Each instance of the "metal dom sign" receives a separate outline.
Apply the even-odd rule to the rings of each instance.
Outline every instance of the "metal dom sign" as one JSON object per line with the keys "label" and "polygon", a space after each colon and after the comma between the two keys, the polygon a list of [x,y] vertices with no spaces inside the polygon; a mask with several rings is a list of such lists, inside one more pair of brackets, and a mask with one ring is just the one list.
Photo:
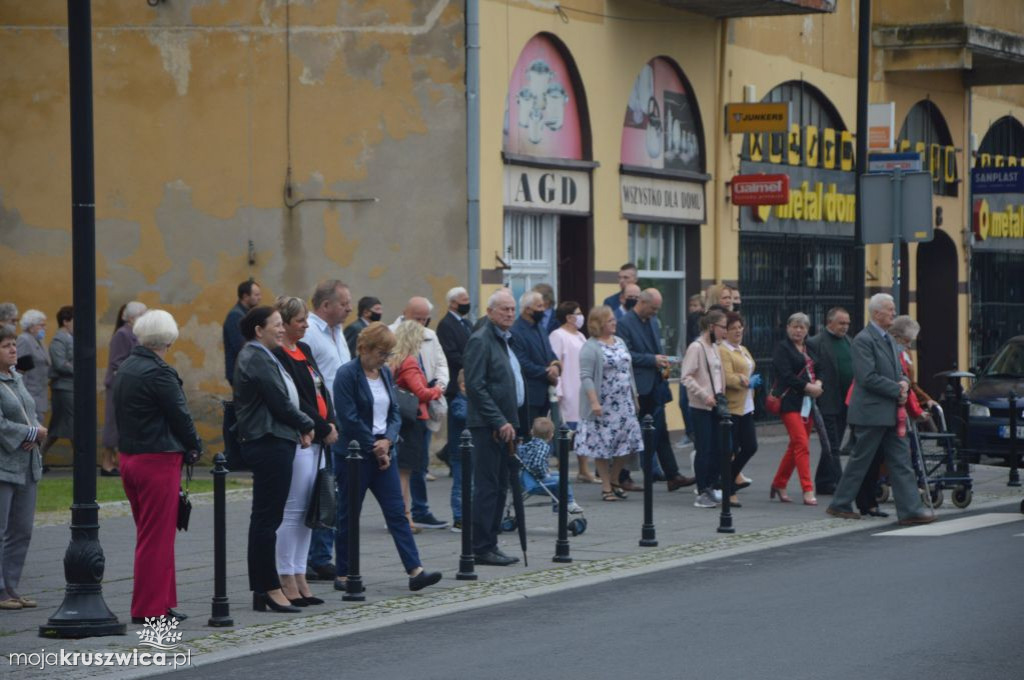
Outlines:
{"label": "metal dom sign", "polygon": [[736,205],[783,205],[789,203],[789,177],[784,174],[747,174],[749,175],[735,175],[730,182],[731,198],[732,203]]}

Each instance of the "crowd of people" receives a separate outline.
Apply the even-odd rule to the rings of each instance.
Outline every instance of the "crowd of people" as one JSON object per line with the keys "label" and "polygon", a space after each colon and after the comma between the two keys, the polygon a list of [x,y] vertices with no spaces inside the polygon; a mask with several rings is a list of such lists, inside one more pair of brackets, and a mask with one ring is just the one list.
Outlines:
{"label": "crowd of people", "polygon": [[[468,428],[474,449],[473,548],[476,564],[506,566],[519,561],[501,550],[498,540],[511,475],[522,473],[552,490],[566,470],[550,471],[554,434],[563,423],[570,430],[579,484],[601,484],[601,501],[618,503],[642,488],[632,478],[643,454],[651,457],[653,473],[671,492],[694,485],[696,508],[715,508],[727,495],[733,507],[743,507],[738,493],[752,484],[743,469],[758,450],[754,391],[761,387],[776,406],[790,440],[769,488],[770,499],[791,503],[786,487],[795,469],[806,505],[817,505],[817,495],[834,495],[827,514],[847,519],[884,515],[873,498],[879,467],[885,461],[901,524],[932,521],[922,506],[904,432],[908,417],[924,421],[933,401],[914,384],[908,350],[920,328],[910,317],[896,317],[892,297],[878,293],[868,303],[870,322],[851,342],[848,310],[829,309],[821,332],[808,338],[812,320],[800,311],[791,315],[773,354],[770,385],[745,346],[739,291],[720,283],[689,299],[686,332],[675,354],[666,353],[658,316],[663,298],[656,288],[639,288],[636,266],[628,262],[619,271],[619,292],[586,312],[575,300],[556,301],[550,286],[540,285],[516,298],[506,287],[492,292],[479,319],[472,320],[467,289],[452,287],[436,331],[430,329],[433,306],[426,297],[412,297],[389,327],[379,297],[359,298],[355,322],[343,326],[353,307],[349,286],[335,278],[319,283],[309,300],[287,295],[266,306],[256,281],[243,281],[223,325],[225,377],[232,388],[235,423],[228,432],[254,479],[246,561],[254,611],[293,612],[323,603],[310,589],[308,580],[333,581],[336,590],[347,589],[348,442],[360,446],[359,504],[369,489],[379,504],[413,592],[437,583],[443,575],[423,568],[414,535],[426,529],[462,530],[460,436]],[[132,617],[136,620],[177,612],[174,570],[175,511],[182,468],[197,461],[203,450],[177,372],[164,360],[179,331],[172,315],[132,300],[117,312],[104,383],[106,406],[100,475],[121,476],[137,527]],[[45,469],[43,456],[58,438],[73,439],[73,309],[63,306],[56,315],[57,333],[45,348],[46,315],[0,305],[0,610],[36,606],[16,589],[30,540],[37,485]],[[449,436],[441,454],[452,470],[451,523],[434,517],[427,494],[431,437],[445,425]],[[679,402],[691,453],[692,477],[682,472],[669,436],[666,414],[674,368],[679,373]],[[308,518],[316,479],[333,473],[339,495],[335,527],[323,528]],[[822,457],[811,477],[810,436],[813,427],[822,439]],[[652,450],[646,452],[640,424],[649,415],[653,423]],[[731,441],[721,441],[719,424],[726,415],[733,421]],[[844,445],[851,453],[844,471],[837,455]],[[572,495],[567,510],[583,512]],[[723,455],[732,463],[722,479]]]}

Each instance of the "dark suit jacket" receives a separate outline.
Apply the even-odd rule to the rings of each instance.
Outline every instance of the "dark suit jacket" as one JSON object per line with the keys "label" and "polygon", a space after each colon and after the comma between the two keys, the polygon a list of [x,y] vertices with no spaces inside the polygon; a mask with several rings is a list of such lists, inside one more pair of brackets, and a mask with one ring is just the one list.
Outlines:
{"label": "dark suit jacket", "polygon": [[463,356],[467,397],[468,401],[467,427],[488,427],[496,431],[507,423],[519,428],[516,385],[505,342],[498,328],[487,317],[481,328],[473,333],[467,342]]}
{"label": "dark suit jacket", "polygon": [[869,324],[855,338],[852,345],[855,384],[852,393],[848,413],[848,423],[860,426],[895,426],[899,394],[899,381],[906,378],[893,348],[876,328]]}
{"label": "dark suit jacket", "polygon": [[[660,328],[657,318],[652,318],[646,323],[640,319],[634,310],[630,310],[618,322],[616,335],[624,340],[631,354],[637,388],[640,396],[648,396],[664,383],[654,355],[664,354],[661,343]],[[667,398],[666,402],[671,400],[670,392]]]}
{"label": "dark suit jacket", "polygon": [[[837,415],[843,413],[846,409],[845,401],[847,392],[839,382],[838,366],[836,358],[832,348],[832,337],[828,330],[823,330],[806,341],[807,346],[812,350],[817,358],[816,366],[817,376],[822,382],[824,392],[817,400],[818,407],[823,415]],[[851,342],[847,335],[840,340],[850,346]]]}
{"label": "dark suit jacket", "polygon": [[[782,395],[781,406],[781,412],[797,412],[801,410],[806,385],[812,382],[805,368],[806,364],[804,356],[787,336],[778,342],[773,353],[773,366],[775,373],[776,394]],[[806,350],[813,363],[816,379],[821,377],[817,374],[818,361],[814,350],[805,344]]]}
{"label": "dark suit jacket", "polygon": [[[372,432],[373,418],[373,395],[359,359],[357,358],[341,366],[337,371],[334,382],[334,399],[338,421],[341,427],[341,435],[334,447],[335,454],[346,455],[349,443],[353,440],[358,441],[364,455],[371,451],[375,442],[375,438]],[[390,396],[390,400],[385,437],[394,444],[398,440],[401,420],[394,380],[390,370],[386,365],[380,369],[380,374]]]}
{"label": "dark suit jacket", "polygon": [[519,316],[510,330],[512,334],[512,348],[519,361],[526,388],[526,399],[528,403],[536,406],[546,403],[548,396],[547,366],[557,359],[552,350],[546,332],[541,325],[543,321],[534,325]]}
{"label": "dark suit jacket", "polygon": [[620,296],[621,292],[615,293],[606,298],[603,302],[604,305],[609,306],[619,319],[625,311],[621,306]]}
{"label": "dark suit jacket", "polygon": [[274,350],[275,355],[292,377],[298,391],[300,404],[300,410],[312,419],[314,423],[314,440],[318,442],[323,440],[330,432],[330,424],[335,422],[335,417],[332,400],[326,380],[320,372],[310,347],[305,343],[298,341],[297,346],[306,357],[309,364],[321,379],[321,393],[327,404],[327,419],[321,418],[317,404],[315,383],[305,362],[299,362],[294,359],[280,347]]}
{"label": "dark suit jacket", "polygon": [[363,329],[369,325],[366,320],[359,318],[348,326],[344,328],[343,333],[348,346],[351,357],[356,357],[356,346],[358,335]]}
{"label": "dark suit jacket", "polygon": [[225,357],[225,376],[229,384],[233,384],[234,369],[238,354],[245,342],[244,338],[240,329],[240,322],[247,311],[239,301],[227,314],[223,326],[222,335]]}
{"label": "dark suit jacket", "polygon": [[459,372],[463,367],[463,354],[466,345],[473,331],[472,326],[468,320],[456,316],[449,311],[444,316],[438,324],[436,332],[448,365],[450,378],[445,395],[449,402],[459,393],[457,377]]}

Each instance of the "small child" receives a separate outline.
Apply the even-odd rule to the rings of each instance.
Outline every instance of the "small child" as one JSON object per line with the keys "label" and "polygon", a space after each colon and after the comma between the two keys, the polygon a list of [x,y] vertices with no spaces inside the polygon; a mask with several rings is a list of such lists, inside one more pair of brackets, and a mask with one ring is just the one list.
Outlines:
{"label": "small child", "polygon": [[[518,446],[518,454],[523,463],[528,475],[532,477],[537,483],[541,484],[557,496],[559,481],[559,472],[552,473],[549,469],[549,458],[551,454],[551,443],[554,437],[554,423],[548,417],[538,417],[533,422],[531,432],[532,439]],[[584,511],[574,500],[571,483],[568,489],[568,497],[567,512],[578,515]],[[553,498],[552,503],[552,511],[557,511],[557,503]]]}

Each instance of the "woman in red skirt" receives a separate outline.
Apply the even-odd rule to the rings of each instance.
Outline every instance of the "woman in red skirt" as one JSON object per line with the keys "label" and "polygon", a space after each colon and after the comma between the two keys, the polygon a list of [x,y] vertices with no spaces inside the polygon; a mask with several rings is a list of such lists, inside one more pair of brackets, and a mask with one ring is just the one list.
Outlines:
{"label": "woman in red skirt", "polygon": [[164,361],[167,350],[178,337],[178,328],[172,316],[164,310],[151,310],[135,321],[133,329],[139,343],[121,365],[113,382],[113,399],[118,435],[118,448],[121,454],[121,477],[137,529],[131,614],[133,623],[143,623],[145,618],[167,615],[182,620],[186,615],[172,609],[177,606],[174,553],[178,498],[183,463],[191,464],[198,460],[202,446],[187,406],[181,380],[175,370]]}

